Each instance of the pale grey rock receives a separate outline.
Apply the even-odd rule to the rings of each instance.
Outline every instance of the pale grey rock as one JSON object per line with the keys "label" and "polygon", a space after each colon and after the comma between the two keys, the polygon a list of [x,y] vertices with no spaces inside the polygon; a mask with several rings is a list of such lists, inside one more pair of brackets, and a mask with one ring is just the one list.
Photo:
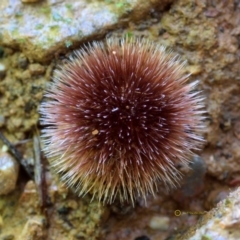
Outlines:
{"label": "pale grey rock", "polygon": [[35,216],[28,220],[24,227],[22,232],[18,238],[16,239],[19,240],[42,240],[45,238],[44,231],[44,223],[45,221],[43,217],[39,216]]}
{"label": "pale grey rock", "polygon": [[5,64],[1,63],[0,64],[0,79],[4,79],[6,75],[7,68],[6,68]]}
{"label": "pale grey rock", "polygon": [[176,237],[176,240],[197,240],[201,239],[222,240],[236,240],[240,239],[240,230],[239,232],[240,226],[240,187],[234,191],[235,192],[230,193],[228,197],[216,205],[218,206],[207,213],[200,219],[196,225],[190,228],[187,232],[180,236]]}
{"label": "pale grey rock", "polygon": [[106,1],[70,0],[66,1],[62,0],[56,0],[42,1],[38,3],[30,4],[24,4],[20,1],[10,0],[2,0],[0,6],[0,45],[16,48],[20,49],[30,61],[34,60],[43,62],[52,59],[54,55],[61,53],[67,52],[69,47],[76,47],[83,42],[103,36],[110,30],[124,25],[131,21],[131,22],[140,20],[154,8],[164,9],[173,0],[163,0],[160,5],[158,0],[147,1],[143,0],[133,0],[117,2],[118,1]]}
{"label": "pale grey rock", "polygon": [[9,193],[11,192],[15,189],[16,185],[17,177],[18,179],[19,166],[15,159],[9,154],[4,152],[0,153],[0,195],[4,195]]}
{"label": "pale grey rock", "polygon": [[164,231],[168,230],[170,222],[170,218],[166,216],[154,216],[150,219],[149,226],[150,228],[156,230],[160,230]]}

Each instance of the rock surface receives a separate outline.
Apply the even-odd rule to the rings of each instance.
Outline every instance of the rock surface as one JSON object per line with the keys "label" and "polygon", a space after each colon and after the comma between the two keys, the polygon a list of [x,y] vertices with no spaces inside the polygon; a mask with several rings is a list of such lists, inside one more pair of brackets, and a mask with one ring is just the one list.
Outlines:
{"label": "rock surface", "polygon": [[65,240],[72,239],[95,240],[100,236],[100,222],[105,219],[107,215],[107,209],[97,202],[93,201],[87,196],[84,198],[79,198],[73,195],[62,185],[51,179],[51,185],[48,185],[48,207],[43,209],[43,206],[41,206],[39,196],[34,182],[30,181],[27,183],[21,195],[14,199],[15,200],[9,198],[9,202],[5,203],[0,200],[0,206],[1,214],[0,219],[3,218],[2,225],[0,221],[0,239],[11,235],[12,239],[23,240],[44,240],[48,239],[59,240],[57,239]]}
{"label": "rock surface", "polygon": [[[71,11],[71,5],[64,6],[63,1],[55,0],[24,4],[20,1],[8,0],[2,0],[0,6],[0,30],[1,34],[0,41],[0,61],[5,67],[3,77],[0,81],[0,122],[1,130],[12,143],[18,143],[24,140],[31,140],[32,130],[37,127],[39,117],[37,109],[51,78],[53,69],[64,62],[64,58],[60,55],[57,61],[53,54],[67,51],[70,55],[72,49],[79,48],[82,42],[99,39],[110,29],[115,29],[110,35],[118,37],[135,35],[155,41],[178,53],[186,63],[186,72],[192,74],[190,81],[199,80],[199,86],[206,98],[207,117],[206,121],[207,125],[205,136],[206,142],[206,147],[203,151],[198,153],[206,164],[206,176],[204,180],[200,176],[204,176],[205,170],[192,175],[196,186],[202,186],[200,190],[196,192],[191,190],[192,185],[188,181],[187,190],[193,193],[182,208],[181,203],[181,196],[177,202],[171,196],[177,192],[173,189],[170,197],[164,188],[159,187],[159,193],[154,198],[149,195],[147,207],[143,200],[139,199],[136,208],[128,210],[129,206],[118,206],[124,214],[113,212],[108,220],[104,217],[108,211],[98,203],[91,204],[90,198],[81,199],[64,191],[57,185],[52,182],[49,195],[51,200],[48,210],[52,219],[52,223],[49,228],[49,238],[68,240],[77,239],[94,239],[102,230],[103,240],[142,240],[148,239],[155,240],[174,239],[176,232],[182,233],[192,226],[196,225],[199,218],[212,208],[240,183],[240,120],[239,116],[240,108],[240,76],[239,65],[240,47],[239,43],[240,35],[240,5],[237,1],[177,0],[163,12],[153,11],[166,6],[167,1],[143,1],[132,13],[124,12],[115,23],[96,27],[95,31],[75,40],[70,37],[64,38],[53,27],[58,24],[61,29],[73,29],[57,17],[51,14],[61,6],[67,11]],[[0,196],[0,239],[14,239],[21,234],[29,218],[40,215],[37,193],[34,187],[26,186],[24,193],[22,188],[27,180],[21,178],[17,187],[11,194]],[[240,240],[238,234],[239,225],[237,211],[237,201],[231,207],[225,206],[222,201],[223,216],[229,216],[228,220],[223,222],[218,215],[206,215],[206,223],[214,223],[215,229],[215,234],[227,232],[230,228],[233,232],[232,239],[227,235],[222,236],[226,239]],[[149,223],[154,216],[166,217],[170,219],[167,231],[149,228]],[[111,8],[118,1],[102,0],[100,4],[106,6],[103,10]],[[149,14],[151,18],[144,17],[145,21],[136,24],[137,19],[141,19],[146,9],[150,9]],[[22,152],[25,154],[32,151],[32,145],[22,144]],[[91,20],[93,13],[85,18],[85,26],[92,25]],[[206,240],[208,231],[199,222],[198,226],[206,234],[201,237]],[[114,9],[128,9],[129,5],[118,5]],[[142,6],[162,2],[158,8],[155,4],[150,8]],[[75,18],[73,27],[77,32],[78,26]],[[180,210],[181,215],[175,216],[175,210]],[[183,235],[187,237],[194,237],[198,240],[196,235]],[[81,11],[75,8],[74,12],[71,16]],[[88,7],[98,4],[91,1]],[[20,31],[14,31],[14,26],[18,26]],[[46,20],[46,26],[42,24],[42,19]],[[50,64],[42,62],[52,59]],[[68,219],[75,228],[68,225]],[[42,39],[45,46],[40,45]],[[127,28],[121,28],[124,24]],[[75,226],[79,227],[76,232]],[[48,41],[47,36],[52,39]]]}
{"label": "rock surface", "polygon": [[44,230],[44,220],[42,217],[38,216],[39,217],[34,217],[28,220],[24,227],[22,232],[20,236],[16,239],[21,240],[27,240],[25,239],[32,240],[44,240],[44,235],[45,237]]}
{"label": "rock surface", "polygon": [[4,195],[9,193],[13,191],[15,189],[18,176],[19,169],[19,165],[13,157],[9,154],[5,152],[0,152],[0,195]]}
{"label": "rock surface", "polygon": [[[45,61],[51,59],[53,55],[57,55],[61,52],[66,52],[70,47],[79,45],[81,42],[93,39],[96,35],[99,37],[107,32],[111,29],[125,25],[130,21],[134,21],[141,20],[145,14],[159,2],[157,0],[147,1],[142,0],[120,1],[94,1],[80,0],[76,1],[72,0],[67,1],[61,0],[56,0],[42,1],[38,3],[30,4],[25,4],[20,1],[14,1],[2,0],[0,7],[0,24],[0,45],[15,47],[20,48],[23,53],[31,60]],[[163,0],[158,8],[163,9],[173,0]]]}
{"label": "rock surface", "polygon": [[213,209],[208,213],[199,221],[197,225],[189,229],[187,233],[182,236],[177,239],[179,240],[195,240],[204,239],[209,240],[207,239],[216,240],[235,240],[240,239],[240,233],[239,229],[240,225],[240,188],[233,192],[224,200],[218,204],[216,208]]}

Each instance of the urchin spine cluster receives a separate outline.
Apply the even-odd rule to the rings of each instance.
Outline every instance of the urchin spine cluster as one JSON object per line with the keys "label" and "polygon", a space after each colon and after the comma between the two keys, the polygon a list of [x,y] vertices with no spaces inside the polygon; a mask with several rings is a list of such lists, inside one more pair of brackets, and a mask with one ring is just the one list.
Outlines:
{"label": "urchin spine cluster", "polygon": [[55,72],[53,82],[45,95],[48,100],[43,102],[40,109],[41,116],[41,122],[44,127],[42,136],[44,144],[44,151],[51,165],[60,175],[62,180],[69,186],[74,188],[79,195],[90,193],[96,198],[104,202],[111,203],[117,198],[121,201],[130,201],[134,204],[137,197],[146,197],[148,193],[153,194],[157,191],[159,182],[163,182],[167,186],[173,186],[179,181],[180,175],[175,165],[179,163],[186,165],[194,150],[198,149],[202,142],[201,132],[203,127],[203,99],[195,88],[197,82],[187,83],[188,76],[184,74],[183,65],[179,58],[168,52],[160,45],[149,41],[132,38],[133,39],[108,39],[105,44],[101,42],[96,42],[75,52],[71,59]]}

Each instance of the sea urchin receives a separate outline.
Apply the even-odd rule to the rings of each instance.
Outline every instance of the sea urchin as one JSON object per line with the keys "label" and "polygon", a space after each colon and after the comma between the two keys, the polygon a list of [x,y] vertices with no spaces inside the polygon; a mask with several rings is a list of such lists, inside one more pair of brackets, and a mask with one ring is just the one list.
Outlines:
{"label": "sea urchin", "polygon": [[43,131],[44,151],[49,160],[50,164],[60,175],[62,180],[72,187],[81,195],[89,192],[96,198],[105,202],[111,203],[117,198],[122,202],[126,200],[134,203],[137,197],[141,196],[145,198],[148,193],[154,194],[160,181],[172,187],[179,179],[180,175],[175,165],[179,163],[187,164],[189,158],[202,141],[201,133],[202,123],[202,99],[198,92],[194,90],[196,83],[187,84],[188,77],[183,72],[183,65],[179,59],[159,45],[148,41],[133,38],[124,40],[108,39],[106,43],[96,42],[74,53],[73,57],[56,72],[50,88],[45,96],[49,99],[41,104],[41,123],[45,127]]}

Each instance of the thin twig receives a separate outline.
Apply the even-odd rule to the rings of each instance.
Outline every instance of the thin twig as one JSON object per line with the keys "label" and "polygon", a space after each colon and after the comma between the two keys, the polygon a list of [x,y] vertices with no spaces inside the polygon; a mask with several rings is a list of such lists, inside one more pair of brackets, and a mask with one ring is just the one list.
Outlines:
{"label": "thin twig", "polygon": [[3,134],[0,130],[0,138],[3,142],[9,149],[9,150],[15,158],[23,168],[30,178],[33,179],[34,177],[33,178],[33,173],[26,160],[24,160],[20,152],[15,148],[13,144],[11,144],[8,140]]}
{"label": "thin twig", "polygon": [[34,165],[34,173],[35,181],[37,188],[37,190],[39,195],[41,210],[42,208],[42,213],[46,216],[46,220],[48,224],[47,205],[47,187],[45,175],[45,159],[41,151],[41,148],[39,139],[39,135],[36,133],[35,132],[33,139],[33,147],[35,164]]}
{"label": "thin twig", "polygon": [[44,166],[43,164],[41,151],[39,139],[37,135],[38,134],[34,134],[33,139],[34,161],[35,159],[34,170],[34,177],[36,185],[37,185],[40,198],[41,202],[41,206],[44,206],[44,199],[46,199],[45,194],[45,183],[46,185],[45,179]]}

